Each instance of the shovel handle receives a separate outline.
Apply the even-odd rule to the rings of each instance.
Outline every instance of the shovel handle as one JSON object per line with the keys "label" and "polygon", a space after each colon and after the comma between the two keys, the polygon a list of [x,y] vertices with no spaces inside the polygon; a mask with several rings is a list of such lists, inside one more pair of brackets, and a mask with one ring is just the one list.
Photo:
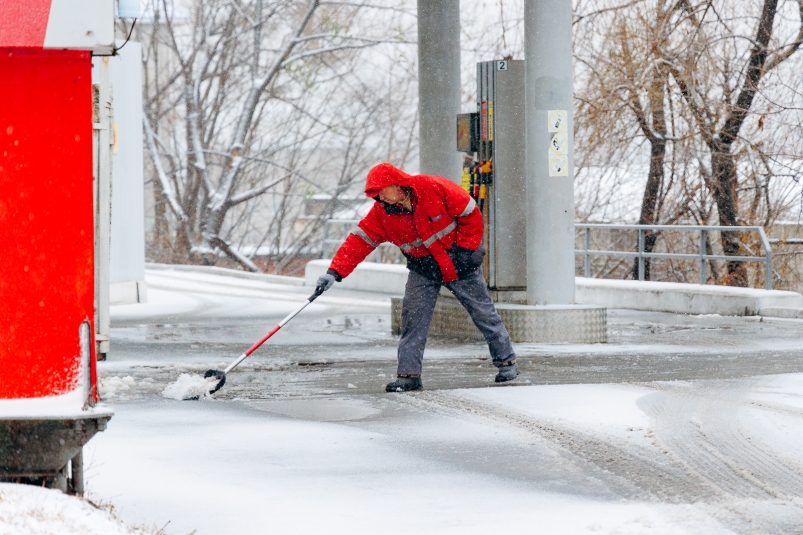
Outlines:
{"label": "shovel handle", "polygon": [[313,293],[300,307],[296,309],[287,316],[261,339],[247,350],[236,360],[224,370],[224,374],[228,373],[232,370],[255,351],[298,314],[303,310],[318,297],[323,294],[325,290],[322,286],[318,286]]}

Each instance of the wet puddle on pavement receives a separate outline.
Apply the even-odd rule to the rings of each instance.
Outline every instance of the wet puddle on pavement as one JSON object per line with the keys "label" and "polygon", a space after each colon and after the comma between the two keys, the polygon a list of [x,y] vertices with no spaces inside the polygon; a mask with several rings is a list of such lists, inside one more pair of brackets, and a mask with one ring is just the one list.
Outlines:
{"label": "wet puddle on pavement", "polygon": [[368,331],[375,332],[390,331],[390,323],[389,318],[385,315],[341,315],[328,318],[318,323],[309,329],[312,331],[321,332]]}

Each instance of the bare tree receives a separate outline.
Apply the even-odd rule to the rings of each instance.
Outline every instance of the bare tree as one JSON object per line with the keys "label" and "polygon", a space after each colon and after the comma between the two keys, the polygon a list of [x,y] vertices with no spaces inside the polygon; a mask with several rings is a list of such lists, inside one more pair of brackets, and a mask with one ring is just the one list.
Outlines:
{"label": "bare tree", "polygon": [[[142,32],[149,49],[145,130],[146,143],[151,159],[158,201],[156,235],[163,247],[169,233],[171,261],[214,263],[220,252],[252,272],[260,269],[234,240],[249,235],[251,241],[264,242],[271,234],[270,247],[284,259],[278,261],[279,270],[307,246],[320,227],[319,219],[299,230],[295,224],[309,190],[331,193],[331,201],[325,212],[330,214],[337,208],[339,196],[348,191],[379,146],[371,140],[376,131],[366,121],[387,103],[354,74],[361,50],[382,44],[404,42],[397,36],[372,36],[350,30],[367,4],[313,0],[194,0],[181,16],[168,0],[153,0],[153,24]],[[277,187],[283,191],[275,212],[260,213],[265,207],[260,200]],[[262,223],[261,238],[253,234]],[[173,232],[166,232],[164,220]]]}
{"label": "bare tree", "polygon": [[[793,180],[770,185],[770,177],[784,175],[795,180],[796,126],[799,112],[794,103],[799,97],[780,73],[767,84],[766,75],[793,56],[800,44],[800,28],[789,15],[800,17],[800,1],[784,1],[785,13],[776,19],[775,42],[766,35],[767,10],[750,19],[752,4],[748,2],[702,2],[694,7],[684,0],[641,0],[630,2],[587,0],[575,5],[576,112],[578,179],[580,194],[595,200],[585,213],[607,213],[616,196],[610,193],[611,184],[601,178],[620,166],[645,172],[638,222],[646,224],[689,221],[703,223],[718,216],[721,224],[730,225],[748,222],[767,225],[790,209],[790,194],[795,188]],[[731,255],[749,252],[751,245],[737,240],[735,234],[725,232],[720,241],[724,252]],[[723,283],[746,284],[746,271],[740,262],[729,262]],[[731,164],[731,204],[723,196],[722,157],[728,156]],[[762,131],[765,120],[773,122],[786,135],[769,136]],[[634,191],[627,184],[638,175],[626,176],[613,185],[625,193]],[[619,218],[636,207],[621,196]],[[652,251],[660,234],[645,235],[645,250]],[[749,112],[756,104],[745,97],[751,92],[761,105],[761,112]],[[753,67],[761,49],[767,52],[760,69]],[[764,5],[778,13],[782,4]],[[736,134],[724,134],[738,124],[742,122]],[[719,281],[716,264],[709,271]],[[730,144],[723,154],[724,140]],[[638,274],[635,263],[631,275]]]}
{"label": "bare tree", "polygon": [[[593,38],[589,46],[581,47],[577,55],[588,73],[587,81],[578,92],[578,122],[589,121],[593,123],[589,129],[601,139],[609,140],[613,136],[620,145],[622,139],[641,136],[649,146],[649,160],[638,223],[647,225],[658,223],[662,206],[670,188],[664,188],[665,164],[669,139],[666,112],[667,86],[668,78],[660,57],[660,50],[667,45],[672,9],[661,0],[653,6],[640,5],[630,9],[617,8],[601,9],[575,17],[575,25],[584,21],[584,31],[594,31],[588,25],[603,22],[601,33],[605,46],[599,47]],[[653,252],[658,234],[647,230],[644,247],[646,252]],[[645,277],[649,279],[650,262],[648,258],[645,263]],[[633,266],[633,278],[638,278],[638,261]],[[605,147],[610,150],[610,142],[605,142]]]}
{"label": "bare tree", "polygon": [[[723,6],[718,6],[712,1],[693,3],[689,0],[682,0],[679,4],[688,14],[686,20],[690,27],[686,34],[688,39],[686,47],[667,57],[666,65],[677,85],[697,125],[699,134],[710,153],[710,168],[704,172],[716,203],[720,225],[736,226],[742,223],[739,213],[739,190],[738,163],[735,149],[763,80],[768,73],[778,67],[795,53],[803,42],[803,0],[797,0],[800,26],[797,33],[790,41],[771,43],[780,0],[763,0],[752,35],[747,36],[739,35],[732,27],[738,23],[736,16],[729,19],[723,16]],[[744,262],[730,261],[727,265],[728,283],[740,286],[747,286],[747,272]],[[736,232],[723,232],[720,239],[726,255],[738,255],[744,250]],[[711,62],[717,75],[712,84],[707,87],[700,73]],[[733,41],[746,36],[750,49],[743,50]],[[714,89],[713,84],[720,84],[718,91]]]}
{"label": "bare tree", "polygon": [[[324,221],[342,209],[347,198],[357,197],[364,172],[375,161],[411,162],[417,150],[415,56],[413,42],[415,3],[410,0],[311,2],[307,0],[191,0],[183,17],[165,0],[150,0],[158,3],[151,26],[144,25],[140,40],[146,43],[148,142],[157,203],[152,242],[174,261],[217,262],[221,253],[250,268],[266,266],[252,258],[254,250],[271,250],[273,270],[290,270],[314,248]],[[576,210],[579,220],[625,220],[647,224],[678,223],[769,224],[799,208],[793,201],[801,171],[802,92],[793,73],[800,68],[800,0],[762,0],[762,12],[749,0],[575,0],[575,66]],[[523,58],[522,0],[507,0],[491,3],[469,0],[463,4],[464,104],[475,105],[474,63],[497,57]],[[756,246],[727,234],[707,244],[710,252],[739,254]],[[730,262],[722,278],[713,263],[708,271],[719,283],[746,284],[747,273],[737,262]],[[646,233],[646,250],[687,247],[673,236]],[[660,275],[687,278],[681,265],[659,263]],[[327,197],[327,206],[314,214],[306,213],[309,198]],[[637,273],[618,264],[608,267],[621,275]]]}

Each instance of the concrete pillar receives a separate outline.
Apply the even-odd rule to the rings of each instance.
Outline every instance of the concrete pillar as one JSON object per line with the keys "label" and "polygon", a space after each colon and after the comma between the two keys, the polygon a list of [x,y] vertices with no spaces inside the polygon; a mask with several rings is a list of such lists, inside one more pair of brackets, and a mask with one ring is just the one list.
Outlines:
{"label": "concrete pillar", "polygon": [[419,151],[420,173],[443,176],[460,184],[462,165],[461,153],[456,152],[456,115],[461,112],[460,43],[460,21],[459,0],[418,0],[418,58],[419,80]]}
{"label": "concrete pillar", "polygon": [[99,123],[95,128],[95,136],[97,156],[96,161],[96,212],[95,216],[96,234],[95,262],[96,330],[95,338],[97,345],[97,360],[105,360],[110,348],[110,313],[109,308],[110,286],[110,252],[112,160],[114,137],[110,72],[110,56],[94,57],[96,70],[99,99],[98,108]]}
{"label": "concrete pillar", "polygon": [[527,220],[527,302],[531,305],[566,305],[574,302],[574,227],[572,81],[572,0],[527,0],[524,10],[525,32],[527,151],[527,204],[529,208]]}

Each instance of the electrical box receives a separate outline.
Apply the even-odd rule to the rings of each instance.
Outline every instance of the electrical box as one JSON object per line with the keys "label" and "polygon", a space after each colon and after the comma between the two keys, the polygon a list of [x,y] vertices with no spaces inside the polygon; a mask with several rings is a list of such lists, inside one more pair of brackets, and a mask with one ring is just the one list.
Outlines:
{"label": "electrical box", "polygon": [[[466,158],[467,188],[482,210],[485,223],[484,245],[487,252],[486,279],[490,289],[500,292],[526,291],[526,212],[526,171],[525,64],[523,60],[496,60],[477,63],[477,113],[458,116],[458,150],[474,153],[473,161]],[[464,130],[470,137],[469,142],[461,141],[461,116],[476,116],[476,128]],[[464,124],[471,121],[463,118]],[[466,146],[476,150],[465,150]]]}
{"label": "electrical box", "polygon": [[457,115],[457,150],[460,152],[472,153],[478,151],[479,127],[479,115],[476,113],[468,113]]}

